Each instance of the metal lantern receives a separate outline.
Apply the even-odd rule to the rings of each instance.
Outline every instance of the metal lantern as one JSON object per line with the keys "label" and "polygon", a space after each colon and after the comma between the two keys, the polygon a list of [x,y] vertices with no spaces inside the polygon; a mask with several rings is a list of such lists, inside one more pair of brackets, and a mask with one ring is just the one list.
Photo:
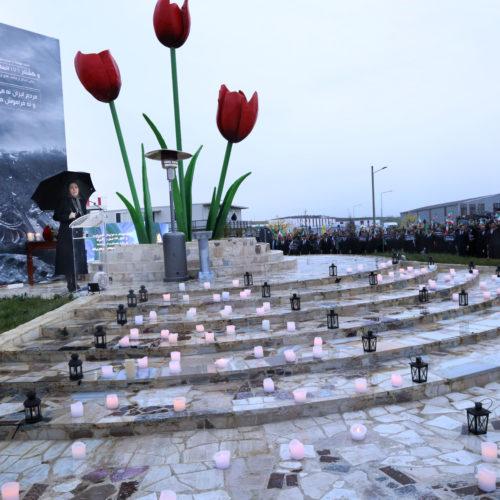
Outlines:
{"label": "metal lantern", "polygon": [[126,310],[123,304],[119,304],[116,312],[117,318],[117,324],[121,325],[122,326],[127,323],[127,319]]}
{"label": "metal lantern", "polygon": [[337,267],[333,262],[329,267],[329,276],[332,277],[336,277],[337,275]]}
{"label": "metal lantern", "polygon": [[42,420],[41,408],[40,406],[41,402],[40,398],[36,397],[36,393],[33,391],[27,392],[27,398],[24,402],[25,414],[25,419],[26,423],[34,423],[38,422]]}
{"label": "metal lantern", "polygon": [[253,277],[251,273],[247,272],[245,272],[244,277],[244,285],[247,286],[252,286],[253,284]]}
{"label": "metal lantern", "polygon": [[82,367],[82,360],[80,359],[78,354],[72,354],[71,357],[70,361],[68,362],[69,370],[69,376],[70,380],[79,380],[83,378]]}
{"label": "metal lantern", "polygon": [[473,407],[466,409],[467,414],[467,418],[468,428],[469,432],[478,435],[487,433],[488,422],[490,411],[482,407],[482,402],[475,402]]}
{"label": "metal lantern", "polygon": [[474,268],[475,270],[475,265],[473,261],[472,260],[469,264],[469,273],[473,273]]}
{"label": "metal lantern", "polygon": [[94,344],[96,348],[106,348],[106,332],[103,325],[98,325],[94,333],[94,337],[95,339]]}
{"label": "metal lantern", "polygon": [[97,283],[91,282],[93,283],[88,283],[88,294],[92,294],[92,295],[96,293],[100,293],[101,289],[100,288],[99,283]]}
{"label": "metal lantern", "polygon": [[428,265],[429,267],[434,265],[435,263],[433,257],[429,257],[428,261]]}
{"label": "metal lantern", "polygon": [[397,265],[399,262],[399,254],[395,253],[393,253],[392,259],[392,263],[393,265]]}
{"label": "metal lantern", "polygon": [[412,381],[416,383],[423,383],[427,381],[428,371],[428,363],[423,362],[421,357],[417,356],[415,361],[410,363],[411,369]]}
{"label": "metal lantern", "polygon": [[429,293],[426,287],[424,285],[419,291],[419,302],[424,303],[429,302]]}
{"label": "metal lantern", "polygon": [[300,310],[300,297],[297,293],[293,293],[291,297],[290,298],[291,309],[292,311],[296,311]]}
{"label": "metal lantern", "polygon": [[148,301],[148,292],[144,285],[141,285],[138,293],[139,295],[139,302],[143,303]]}
{"label": "metal lantern", "polygon": [[497,278],[498,276],[500,279],[500,266],[497,266],[496,271]]}
{"label": "metal lantern", "polygon": [[262,297],[265,298],[269,298],[271,295],[270,287],[267,282],[264,282],[263,286],[262,284]]}
{"label": "metal lantern", "polygon": [[377,283],[377,278],[373,271],[369,274],[369,284],[372,285],[376,285]]}
{"label": "metal lantern", "polygon": [[331,309],[327,314],[327,325],[328,329],[335,329],[339,328],[339,324],[338,313],[335,313],[334,309]]}
{"label": "metal lantern", "polygon": [[366,335],[362,334],[362,340],[363,348],[364,352],[375,352],[376,350],[377,340],[377,336],[373,334],[374,333],[370,330],[369,330]]}
{"label": "metal lantern", "polygon": [[137,297],[134,292],[135,291],[131,289],[130,288],[129,293],[127,296],[127,307],[131,308],[132,307],[136,307],[137,305]]}
{"label": "metal lantern", "polygon": [[468,294],[463,288],[462,291],[458,294],[459,296],[459,305],[462,306],[467,306],[468,304]]}

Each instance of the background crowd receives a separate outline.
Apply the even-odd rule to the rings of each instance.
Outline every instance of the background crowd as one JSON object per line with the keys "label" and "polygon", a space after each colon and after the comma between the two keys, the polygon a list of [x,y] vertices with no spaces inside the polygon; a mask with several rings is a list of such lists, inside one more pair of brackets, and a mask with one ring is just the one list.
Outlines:
{"label": "background crowd", "polygon": [[352,224],[348,224],[345,229],[331,231],[322,235],[296,231],[292,234],[276,234],[271,241],[271,248],[283,251],[285,255],[324,254],[363,254],[387,251],[411,253],[448,253],[471,257],[496,259],[500,258],[500,228],[494,220],[483,220],[464,224],[450,224],[442,225],[434,224],[430,227],[422,223],[405,228],[391,227],[384,230],[380,228],[357,228]]}

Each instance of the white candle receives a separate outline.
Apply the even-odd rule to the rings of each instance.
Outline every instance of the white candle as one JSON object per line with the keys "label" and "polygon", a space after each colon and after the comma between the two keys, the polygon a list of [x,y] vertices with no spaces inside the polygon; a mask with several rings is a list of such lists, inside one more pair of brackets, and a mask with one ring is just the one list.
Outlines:
{"label": "white candle", "polygon": [[491,299],[491,292],[487,291],[484,291],[483,293],[483,297],[486,301],[487,300]]}
{"label": "white candle", "polygon": [[483,462],[488,462],[492,463],[497,462],[498,454],[498,445],[493,442],[483,442],[481,445],[481,453]]}
{"label": "white candle", "polygon": [[395,275],[393,271],[389,271],[388,275],[390,278],[394,278]]}
{"label": "white candle", "polygon": [[482,289],[486,289],[487,285],[485,281],[480,281],[480,288]]}
{"label": "white candle", "polygon": [[232,283],[233,287],[238,287],[239,285],[239,280],[232,280]]}
{"label": "white candle", "polygon": [[232,313],[232,306],[230,305],[226,305],[225,307],[224,305],[224,310],[227,312]]}
{"label": "white candle", "polygon": [[219,302],[221,301],[221,297],[220,294],[215,293],[214,295],[213,293],[213,302]]}
{"label": "white candle", "polygon": [[175,492],[171,490],[162,490],[160,496],[159,500],[177,500],[177,497]]}
{"label": "white candle", "polygon": [[322,345],[316,345],[314,346],[313,347],[313,358],[320,359],[323,357],[323,349]]}
{"label": "white candle", "polygon": [[289,444],[289,449],[291,458],[294,460],[300,460],[304,458],[305,454],[305,448],[303,444],[298,440],[297,439],[293,439]]}
{"label": "white candle", "polygon": [[213,342],[215,341],[215,337],[213,332],[206,332],[205,335],[205,341],[208,342]]}
{"label": "white candle", "polygon": [[109,409],[117,409],[119,406],[118,396],[115,394],[108,394],[106,397],[106,408]]}
{"label": "white candle", "polygon": [[350,427],[350,431],[351,437],[353,440],[360,441],[365,439],[367,430],[365,426],[362,424],[355,424]]}
{"label": "white candle", "polygon": [[174,397],[173,400],[174,411],[177,412],[185,411],[186,405],[186,398],[184,397]]}
{"label": "white candle", "polygon": [[113,375],[113,367],[111,366],[102,366],[101,369],[103,378],[111,378]]}
{"label": "white candle", "polygon": [[86,444],[80,441],[77,441],[72,444],[72,458],[75,459],[81,459],[85,458],[86,452]]}
{"label": "white candle", "polygon": [[274,392],[275,389],[273,380],[270,378],[265,378],[263,381],[263,387],[265,392],[270,393]]}
{"label": "white candle", "polygon": [[71,416],[72,418],[76,418],[83,417],[84,413],[83,406],[82,402],[77,402],[73,404],[71,404]]}
{"label": "white candle", "polygon": [[222,300],[225,301],[229,301],[230,299],[230,293],[227,291],[223,291],[222,294]]}
{"label": "white candle", "polygon": [[204,282],[203,284],[203,288],[206,289],[206,290],[211,288],[211,286],[210,282]]}
{"label": "white candle", "polygon": [[171,298],[170,294],[163,294],[163,300],[164,302],[169,303],[171,299]]}
{"label": "white candle", "polygon": [[214,458],[217,470],[218,469],[225,469],[229,468],[230,464],[230,458],[231,454],[230,451],[224,450],[215,453]]}
{"label": "white candle", "polygon": [[235,326],[233,325],[227,325],[226,328],[226,333],[229,334],[235,334]]}
{"label": "white candle", "polygon": [[270,320],[262,320],[262,330],[266,331],[270,330]]}
{"label": "white candle", "polygon": [[456,302],[457,301],[459,300],[459,294],[457,293],[453,293],[452,298],[452,300]]}
{"label": "white candle", "polygon": [[185,283],[179,283],[178,287],[179,291],[184,292],[186,288],[185,287]]}
{"label": "white candle", "polygon": [[359,379],[355,379],[354,383],[355,385],[355,389],[356,393],[365,393],[367,390],[367,380],[364,378],[357,378]]}
{"label": "white candle", "polygon": [[183,303],[188,304],[189,302],[189,295],[187,294],[183,294],[182,297]]}
{"label": "white candle", "polygon": [[179,351],[173,351],[170,353],[170,357],[172,361],[180,361],[181,359],[181,352]]}
{"label": "white candle", "polygon": [[131,329],[130,330],[130,339],[133,340],[138,340],[139,338],[139,329],[135,328]]}
{"label": "white candle", "polygon": [[287,322],[287,331],[292,332],[296,330],[295,323],[296,322]]}
{"label": "white candle", "polygon": [[391,383],[393,387],[401,387],[402,385],[402,377],[400,374],[396,374],[396,373],[391,375]]}
{"label": "white candle", "polygon": [[126,377],[132,379],[130,378],[135,378],[136,372],[136,368],[135,361],[132,359],[126,359],[124,365],[125,363],[125,367]]}
{"label": "white candle", "polygon": [[19,492],[20,486],[18,482],[8,482],[3,484],[1,488],[2,500],[19,500]]}
{"label": "white candle", "polygon": [[478,485],[479,489],[485,492],[494,492],[496,489],[496,471],[487,466],[481,465],[478,468]]}
{"label": "white candle", "polygon": [[381,274],[377,274],[377,281],[378,283],[382,283],[383,281],[383,276]]}
{"label": "white candle", "polygon": [[263,308],[265,312],[269,312],[271,309],[271,307],[270,302],[264,302],[263,304]]}
{"label": "white candle", "polygon": [[178,333],[170,333],[168,337],[169,343],[176,343],[178,340]]}
{"label": "white candle", "polygon": [[35,234],[36,240],[37,241],[41,241],[42,239],[41,233],[36,232],[38,233]]}
{"label": "white candle", "polygon": [[322,346],[323,344],[323,342],[322,337],[316,337],[315,336],[313,345],[316,346]]}
{"label": "white candle", "polygon": [[224,358],[220,358],[215,361],[215,364],[218,369],[223,369],[227,368],[228,364],[228,360]]}
{"label": "white candle", "polygon": [[170,361],[169,364],[169,370],[170,374],[175,375],[180,374],[181,372],[181,366],[179,361]]}
{"label": "white candle", "polygon": [[143,323],[143,316],[141,315],[136,315],[135,318],[135,324],[138,325],[142,325]]}
{"label": "white candle", "polygon": [[261,316],[265,314],[265,311],[263,307],[260,307],[256,308],[256,311],[257,315]]}
{"label": "white candle", "polygon": [[197,325],[196,326],[196,332],[200,333],[204,332],[204,325],[200,324],[199,324]]}
{"label": "white candle", "polygon": [[255,358],[262,358],[264,357],[263,348],[262,346],[254,346],[254,354]]}
{"label": "white candle", "polygon": [[28,234],[27,232],[27,237],[28,241],[34,241],[35,239],[34,233],[30,232]]}
{"label": "white candle", "polygon": [[148,368],[148,358],[149,357],[145,356],[141,358],[140,357],[137,361],[138,367],[140,369],[144,369]]}
{"label": "white candle", "polygon": [[126,336],[119,340],[119,347],[121,347],[125,348],[130,346],[130,341],[128,336]]}
{"label": "white candle", "polygon": [[294,351],[290,349],[288,349],[284,351],[285,358],[287,362],[295,362],[296,360],[296,356]]}
{"label": "white candle", "polygon": [[150,311],[149,316],[150,322],[155,323],[157,320],[157,315],[156,311]]}

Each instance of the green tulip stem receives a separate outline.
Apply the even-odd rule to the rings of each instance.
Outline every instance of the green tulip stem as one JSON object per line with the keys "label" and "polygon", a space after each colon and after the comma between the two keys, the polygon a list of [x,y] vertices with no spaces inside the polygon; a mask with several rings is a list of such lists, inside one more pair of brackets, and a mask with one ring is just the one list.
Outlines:
{"label": "green tulip stem", "polygon": [[119,121],[114,101],[111,101],[109,104],[120,148],[126,172],[135,208],[138,213],[141,213],[141,210],[130,165]]}
{"label": "green tulip stem", "polygon": [[219,181],[215,203],[216,211],[219,212],[220,202],[224,186],[227,170],[231,154],[233,142],[228,141],[222,168],[220,176]]}
{"label": "green tulip stem", "polygon": [[[180,112],[179,105],[178,84],[177,69],[175,48],[170,48],[171,61],[172,83],[175,122],[176,140],[176,144],[177,150],[182,151],[182,140],[181,133]],[[184,185],[184,180],[183,161],[178,161],[178,169],[179,187],[182,205],[185,213],[186,203]]]}

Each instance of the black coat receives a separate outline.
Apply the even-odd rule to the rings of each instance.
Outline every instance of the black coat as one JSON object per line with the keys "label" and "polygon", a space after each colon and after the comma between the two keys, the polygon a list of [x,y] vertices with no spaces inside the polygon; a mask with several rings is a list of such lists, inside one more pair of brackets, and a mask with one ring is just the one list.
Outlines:
{"label": "black coat", "polygon": [[[53,219],[60,222],[60,225],[57,238],[55,275],[66,274],[88,274],[85,246],[84,239],[76,239],[72,242],[72,232],[69,226],[75,219],[69,219],[70,213],[76,211],[69,196],[62,199],[54,213]],[[83,213],[80,213],[77,217],[87,213],[84,203],[80,200],[81,209]],[[74,231],[74,236],[78,238],[82,237],[82,229],[78,229]],[[75,249],[76,261],[74,263],[73,253],[73,244]]]}

